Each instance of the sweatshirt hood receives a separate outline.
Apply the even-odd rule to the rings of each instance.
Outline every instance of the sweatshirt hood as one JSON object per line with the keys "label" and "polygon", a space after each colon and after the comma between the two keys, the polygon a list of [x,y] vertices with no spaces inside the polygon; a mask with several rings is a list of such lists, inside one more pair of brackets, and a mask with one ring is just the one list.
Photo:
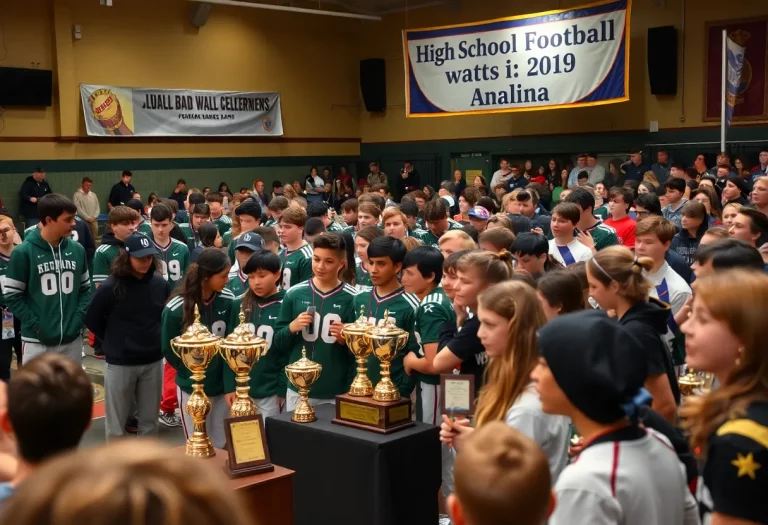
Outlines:
{"label": "sweatshirt hood", "polygon": [[101,242],[103,244],[121,247],[125,244],[123,242],[116,238],[113,232],[108,232],[103,235]]}
{"label": "sweatshirt hood", "polygon": [[667,321],[672,310],[669,305],[655,298],[649,298],[648,302],[640,302],[627,311],[620,321],[623,324],[633,321],[641,322],[649,325],[660,334],[666,334],[667,330]]}
{"label": "sweatshirt hood", "polygon": [[[51,250],[51,245],[47,241],[42,238],[40,228],[36,228],[25,235],[24,242],[29,242],[35,245],[35,246],[48,252]],[[55,249],[59,248],[64,249],[68,248],[68,243],[73,242],[71,237],[63,237],[58,245]]]}

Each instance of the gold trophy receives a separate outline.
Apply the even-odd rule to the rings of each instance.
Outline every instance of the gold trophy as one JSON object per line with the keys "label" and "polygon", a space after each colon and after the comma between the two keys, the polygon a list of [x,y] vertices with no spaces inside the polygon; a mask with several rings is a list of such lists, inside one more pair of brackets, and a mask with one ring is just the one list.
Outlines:
{"label": "gold trophy", "polygon": [[232,333],[220,342],[220,353],[225,361],[236,375],[236,398],[230,408],[230,417],[240,417],[254,415],[259,412],[249,394],[250,371],[267,351],[267,342],[263,339],[252,333],[245,322],[245,313],[241,310],[239,316],[239,324]]}
{"label": "gold trophy", "polygon": [[686,374],[678,379],[679,386],[681,395],[685,398],[694,395],[696,390],[699,390],[703,388],[705,384],[705,379],[697,375],[693,369],[689,368]]}
{"label": "gold trophy", "polygon": [[194,311],[194,321],[185,332],[171,341],[171,346],[174,352],[182,361],[192,374],[193,390],[186,404],[186,410],[193,421],[193,433],[188,439],[186,445],[186,455],[198,457],[211,457],[215,455],[215,450],[206,430],[206,418],[211,409],[211,404],[203,389],[203,384],[206,369],[219,350],[221,338],[214,336],[201,322],[197,304]]}
{"label": "gold trophy", "polygon": [[313,422],[317,419],[314,410],[309,403],[308,398],[309,391],[312,385],[319,379],[322,369],[322,365],[307,358],[306,353],[306,348],[302,348],[302,357],[293,363],[285,367],[286,376],[294,387],[296,387],[300,396],[300,400],[291,418],[292,421],[303,423]]}
{"label": "gold trophy", "polygon": [[[343,330],[347,343],[358,362],[358,374],[349,393],[336,396],[336,417],[332,422],[338,424],[386,434],[410,427],[414,424],[411,418],[412,409],[410,399],[401,399],[398,389],[391,380],[390,375],[391,362],[406,344],[409,336],[407,332],[395,326],[394,321],[385,310],[384,319],[379,322],[379,326],[374,327],[365,321],[363,316],[355,323],[345,326]],[[371,399],[352,393],[361,378],[361,368],[364,373],[365,358],[358,358],[358,352],[364,352],[368,355],[373,352],[381,362],[381,380],[374,390]],[[368,381],[369,389],[371,382],[364,374],[363,379]]]}
{"label": "gold trophy", "polygon": [[345,324],[341,333],[344,338],[349,349],[355,357],[357,364],[357,374],[351,385],[348,393],[350,396],[363,397],[371,396],[373,393],[373,385],[367,375],[367,358],[373,350],[369,334],[374,327],[364,316],[364,307],[361,305],[360,317],[353,323],[349,323]]}

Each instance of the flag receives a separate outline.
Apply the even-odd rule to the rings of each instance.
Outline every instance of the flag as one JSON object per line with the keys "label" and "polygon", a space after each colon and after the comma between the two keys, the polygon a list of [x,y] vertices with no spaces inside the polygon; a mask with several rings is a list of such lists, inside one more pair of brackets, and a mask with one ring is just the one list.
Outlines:
{"label": "flag", "polygon": [[727,39],[727,67],[726,96],[726,126],[729,127],[736,103],[736,99],[740,89],[741,83],[741,78],[744,62],[745,50],[747,49],[733,41],[730,34]]}

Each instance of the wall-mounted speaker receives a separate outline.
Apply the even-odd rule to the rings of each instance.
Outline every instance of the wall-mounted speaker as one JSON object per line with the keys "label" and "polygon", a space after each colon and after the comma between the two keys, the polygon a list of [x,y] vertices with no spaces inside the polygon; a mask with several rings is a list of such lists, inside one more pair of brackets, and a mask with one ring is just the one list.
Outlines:
{"label": "wall-mounted speaker", "polygon": [[386,108],[386,72],[384,59],[367,59],[360,61],[360,85],[365,106],[367,111],[372,112],[383,112]]}
{"label": "wall-mounted speaker", "polygon": [[190,21],[193,26],[199,28],[205,25],[211,12],[212,4],[207,2],[203,3],[195,3],[191,5],[190,10]]}
{"label": "wall-mounted speaker", "polygon": [[675,95],[677,91],[678,61],[677,32],[675,26],[665,26],[663,27],[649,28],[647,36],[647,58],[650,87],[652,95]]}

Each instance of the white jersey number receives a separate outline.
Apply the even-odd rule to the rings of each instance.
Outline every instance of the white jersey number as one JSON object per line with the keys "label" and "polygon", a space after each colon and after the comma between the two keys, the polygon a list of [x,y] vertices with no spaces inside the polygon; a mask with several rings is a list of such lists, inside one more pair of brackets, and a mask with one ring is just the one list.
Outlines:
{"label": "white jersey number", "polygon": [[182,275],[180,263],[178,260],[172,260],[167,263],[165,261],[161,261],[162,271],[163,276],[167,282],[169,280],[178,281],[181,279]]}
{"label": "white jersey number", "polygon": [[325,343],[332,344],[338,341],[330,333],[330,327],[333,322],[341,322],[341,318],[338,314],[332,313],[325,315],[322,320],[322,327],[321,323],[320,313],[315,313],[314,319],[312,325],[312,332],[309,332],[307,328],[302,329],[302,334],[304,339],[309,342],[315,342],[318,338],[318,329],[320,332],[320,336]]}
{"label": "white jersey number", "polygon": [[215,335],[219,337],[224,337],[226,330],[226,321],[220,320],[213,323],[211,328],[211,332]]}
{"label": "white jersey number", "polygon": [[[55,295],[59,290],[58,282],[56,278],[58,275],[51,273],[42,275],[41,280],[41,288],[44,295],[49,296]],[[61,293],[66,294],[70,294],[74,288],[74,274],[70,271],[62,272],[60,277],[61,287]]]}
{"label": "white jersey number", "polygon": [[287,291],[290,287],[291,277],[291,269],[289,268],[284,268],[283,271],[282,288]]}
{"label": "white jersey number", "polygon": [[263,338],[267,343],[266,349],[269,350],[272,344],[274,333],[274,328],[268,325],[263,325],[259,326],[258,331],[253,323],[249,323],[246,325],[250,331],[259,337]]}

